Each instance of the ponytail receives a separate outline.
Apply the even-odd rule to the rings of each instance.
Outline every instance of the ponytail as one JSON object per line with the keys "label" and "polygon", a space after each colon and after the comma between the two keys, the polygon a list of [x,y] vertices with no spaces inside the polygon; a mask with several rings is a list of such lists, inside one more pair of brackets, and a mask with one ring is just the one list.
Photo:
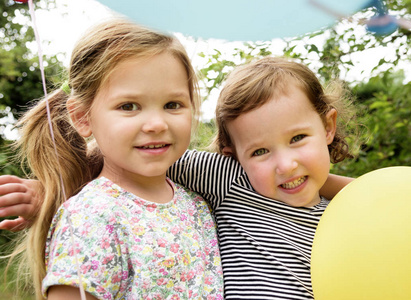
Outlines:
{"label": "ponytail", "polygon": [[[46,244],[47,234],[54,215],[59,207],[65,200],[74,195],[88,182],[97,176],[101,170],[102,164],[101,154],[97,151],[93,150],[90,157],[87,153],[87,141],[79,135],[71,123],[66,106],[68,96],[63,90],[59,89],[49,96],[48,103],[50,111],[50,119],[48,115],[46,98],[40,101],[21,118],[17,124],[21,135],[16,144],[18,151],[18,156],[24,169],[28,169],[32,172],[29,176],[39,180],[44,194],[42,196],[43,201],[39,208],[39,212],[25,238],[26,250],[21,247],[13,252],[13,257],[23,251],[22,259],[30,268],[37,298],[42,300],[41,289],[41,283],[46,274],[44,253]],[[50,123],[54,134],[54,142],[50,130]]]}

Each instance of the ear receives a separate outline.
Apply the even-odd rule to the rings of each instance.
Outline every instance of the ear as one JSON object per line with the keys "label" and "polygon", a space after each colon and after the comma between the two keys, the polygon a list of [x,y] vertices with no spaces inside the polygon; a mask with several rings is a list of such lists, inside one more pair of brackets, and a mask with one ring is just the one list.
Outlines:
{"label": "ear", "polygon": [[87,112],[83,110],[76,104],[74,99],[70,98],[67,102],[67,109],[74,126],[80,135],[84,137],[90,137],[92,134],[91,126]]}
{"label": "ear", "polygon": [[224,147],[222,150],[223,155],[231,157],[235,156],[234,155],[234,153],[231,147]]}
{"label": "ear", "polygon": [[335,109],[331,109],[326,115],[325,123],[326,135],[326,140],[328,145],[329,145],[333,142],[336,131],[337,125],[336,126],[337,116],[337,112]]}

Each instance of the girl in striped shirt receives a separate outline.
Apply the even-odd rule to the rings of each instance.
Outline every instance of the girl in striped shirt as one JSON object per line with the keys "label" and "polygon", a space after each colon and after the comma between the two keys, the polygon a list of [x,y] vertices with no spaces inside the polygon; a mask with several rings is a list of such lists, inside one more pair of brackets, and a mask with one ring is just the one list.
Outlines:
{"label": "girl in striped shirt", "polygon": [[327,187],[339,189],[338,185],[348,183],[351,179],[333,175],[329,176],[330,162],[336,163],[350,156],[343,128],[337,120],[348,113],[342,87],[336,83],[325,91],[315,75],[309,68],[301,64],[280,58],[268,57],[236,69],[229,77],[217,103],[216,114],[217,133],[214,143],[217,153],[187,151],[183,156],[169,171],[170,178],[199,193],[210,202],[217,221],[224,276],[226,299],[313,299],[310,272],[310,259],[312,243],[317,225],[329,202],[323,195],[327,191],[320,190],[328,178],[338,184],[327,183]]}

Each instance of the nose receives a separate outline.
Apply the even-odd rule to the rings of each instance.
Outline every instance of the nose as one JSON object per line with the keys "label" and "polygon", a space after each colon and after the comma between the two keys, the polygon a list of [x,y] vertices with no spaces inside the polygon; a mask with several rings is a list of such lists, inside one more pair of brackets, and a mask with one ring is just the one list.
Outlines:
{"label": "nose", "polygon": [[278,153],[276,156],[276,161],[275,170],[278,175],[286,175],[291,174],[297,169],[298,165],[297,159],[293,153],[289,151],[283,151],[282,153]]}
{"label": "nose", "polygon": [[[168,129],[168,125],[164,115],[160,112],[152,112],[152,111],[146,113],[143,120],[142,131],[146,133],[158,133],[164,131]],[[141,114],[140,117],[142,117]]]}

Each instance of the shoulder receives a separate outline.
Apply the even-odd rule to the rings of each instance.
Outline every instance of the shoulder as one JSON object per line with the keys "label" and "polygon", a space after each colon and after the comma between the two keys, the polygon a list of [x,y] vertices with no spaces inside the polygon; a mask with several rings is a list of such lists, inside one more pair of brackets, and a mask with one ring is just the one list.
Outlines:
{"label": "shoulder", "polygon": [[195,150],[186,150],[183,157],[189,158],[193,158],[209,160],[213,160],[232,161],[230,160],[236,161],[231,157],[227,156],[214,152],[203,151],[199,151],[194,149]]}
{"label": "shoulder", "polygon": [[80,192],[69,199],[60,207],[60,210],[69,212],[70,214],[86,212],[89,214],[93,214],[104,211],[108,209],[112,206],[112,197],[96,186],[92,185],[90,183],[84,187]]}
{"label": "shoulder", "polygon": [[69,199],[64,205],[67,208],[81,207],[85,207],[90,208],[90,205],[98,203],[99,204],[94,207],[99,210],[103,210],[107,209],[111,207],[115,207],[121,202],[125,202],[127,199],[134,198],[132,194],[123,189],[111,181],[105,178],[98,178],[90,182],[74,196]]}
{"label": "shoulder", "polygon": [[181,164],[185,164],[190,166],[194,166],[197,168],[201,168],[207,171],[215,170],[212,172],[222,173],[233,172],[238,174],[244,172],[239,162],[233,158],[228,156],[223,155],[218,153],[214,153],[205,151],[187,150],[183,156],[179,161]]}
{"label": "shoulder", "polygon": [[129,211],[128,206],[132,207],[132,199],[128,199],[125,192],[110,181],[106,179],[95,179],[89,183],[77,194],[66,201],[58,210],[52,225],[58,225],[55,223],[61,223],[65,224],[69,221],[65,220],[69,217],[75,227],[79,226],[80,227],[86,223],[91,224],[94,226],[99,226],[99,224],[108,224],[117,223],[128,216],[124,215]]}
{"label": "shoulder", "polygon": [[326,208],[327,208],[331,201],[323,197],[319,198],[321,199],[319,203],[318,204],[314,206],[314,210],[317,211],[324,212]]}
{"label": "shoulder", "polygon": [[175,187],[175,196],[181,199],[189,200],[204,201],[202,197],[197,193],[184,186],[174,182],[173,183]]}
{"label": "shoulder", "polygon": [[121,196],[110,195],[110,189],[101,188],[101,182],[97,180],[91,182],[87,185],[77,194],[64,203],[59,209],[54,217],[50,227],[46,243],[49,252],[57,251],[59,253],[72,244],[72,235],[76,236],[76,242],[84,253],[89,253],[85,249],[95,250],[99,247],[101,248],[108,243],[113,247],[117,247],[118,241],[126,235],[129,228],[122,226],[122,220],[128,220],[131,213],[127,214],[127,210],[121,204]]}
{"label": "shoulder", "polygon": [[208,204],[204,199],[204,198],[197,193],[179,184],[175,183],[174,182],[175,188],[175,200],[177,204],[178,205],[187,208],[192,207],[189,209],[193,209],[198,212],[208,214],[211,212]]}

